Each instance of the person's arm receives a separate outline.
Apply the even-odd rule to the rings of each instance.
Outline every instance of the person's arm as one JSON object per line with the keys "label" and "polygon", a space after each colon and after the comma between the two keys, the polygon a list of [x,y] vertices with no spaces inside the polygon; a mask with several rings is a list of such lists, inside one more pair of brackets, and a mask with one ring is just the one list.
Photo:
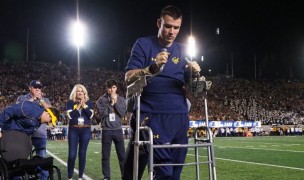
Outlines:
{"label": "person's arm", "polygon": [[48,98],[44,98],[43,95],[43,94],[41,91],[40,93],[36,94],[34,98],[38,100],[40,106],[44,107],[46,109],[52,107],[51,104],[50,100]]}
{"label": "person's arm", "polygon": [[50,101],[48,104],[47,100],[44,99],[44,98],[40,98],[42,99],[39,99],[39,104],[46,109],[52,107]]}
{"label": "person's arm", "polygon": [[108,100],[109,99],[103,98],[105,97],[101,97],[97,100],[96,105],[98,110],[101,116],[101,119],[103,119],[103,117],[108,116],[111,112],[112,105],[111,104]]}
{"label": "person's arm", "polygon": [[118,96],[118,100],[117,101],[114,105],[115,106],[113,106],[115,110],[121,119],[125,114],[126,112],[126,106],[125,99],[122,97]]}
{"label": "person's arm", "polygon": [[[79,116],[79,111],[74,106],[74,102],[71,100],[70,99],[67,103],[66,107],[67,113],[67,115],[69,119],[73,119],[75,117]],[[76,106],[78,105],[75,105]]]}
{"label": "person's arm", "polygon": [[94,116],[93,103],[91,101],[88,101],[82,105],[82,109],[85,115],[86,114],[90,119]]}
{"label": "person's arm", "polygon": [[39,101],[39,105],[45,108],[46,109],[52,107],[50,100],[47,98],[43,98],[42,93],[38,94],[36,94],[36,97],[31,97],[28,93],[28,95],[19,96],[16,101],[16,103],[20,103],[26,100],[28,101],[35,102],[33,101],[37,100]]}
{"label": "person's arm", "polygon": [[201,70],[201,69],[199,65],[196,61],[193,61],[189,63],[186,65],[186,67],[190,72],[191,70],[195,73],[202,71]]}
{"label": "person's arm", "polygon": [[135,70],[130,70],[126,72],[125,77],[125,81],[127,85],[129,85],[133,83],[134,82],[139,79],[139,77],[147,75],[151,75],[152,74],[148,72],[150,71],[146,71],[145,69],[133,69]]}
{"label": "person's arm", "polygon": [[0,117],[0,139],[2,136],[2,130],[4,129],[2,129],[5,122],[10,119],[14,116],[14,112],[13,107],[15,105],[7,107],[2,111],[1,110]]}
{"label": "person's arm", "polygon": [[158,73],[163,65],[166,63],[167,63],[167,58],[168,60],[169,53],[165,51],[163,51],[158,54],[157,55],[155,60],[155,64],[152,64],[148,66],[143,68],[144,69],[135,69],[127,71],[125,75],[125,81],[127,85],[131,84],[137,80],[139,79],[139,77],[146,75],[153,75]]}

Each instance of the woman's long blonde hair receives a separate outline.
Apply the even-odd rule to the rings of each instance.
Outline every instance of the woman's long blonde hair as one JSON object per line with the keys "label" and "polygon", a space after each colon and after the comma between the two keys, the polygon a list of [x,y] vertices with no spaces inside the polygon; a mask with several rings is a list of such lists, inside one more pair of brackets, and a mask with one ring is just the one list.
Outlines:
{"label": "woman's long blonde hair", "polygon": [[76,102],[76,94],[77,88],[81,88],[83,90],[84,94],[85,101],[86,103],[89,99],[88,92],[86,88],[81,84],[76,84],[73,89],[70,95],[69,99],[75,102]]}

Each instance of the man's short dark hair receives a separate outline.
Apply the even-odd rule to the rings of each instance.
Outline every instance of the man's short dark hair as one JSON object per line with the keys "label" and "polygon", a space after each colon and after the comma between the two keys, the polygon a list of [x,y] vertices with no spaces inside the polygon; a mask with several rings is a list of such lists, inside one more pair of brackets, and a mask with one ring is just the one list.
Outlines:
{"label": "man's short dark hair", "polygon": [[160,18],[161,18],[166,15],[168,15],[172,17],[173,17],[174,20],[181,18],[182,18],[182,14],[180,10],[177,6],[171,5],[164,7],[161,11]]}
{"label": "man's short dark hair", "polygon": [[108,79],[105,84],[106,86],[106,88],[110,88],[115,85],[116,86],[118,86],[118,82],[114,79]]}

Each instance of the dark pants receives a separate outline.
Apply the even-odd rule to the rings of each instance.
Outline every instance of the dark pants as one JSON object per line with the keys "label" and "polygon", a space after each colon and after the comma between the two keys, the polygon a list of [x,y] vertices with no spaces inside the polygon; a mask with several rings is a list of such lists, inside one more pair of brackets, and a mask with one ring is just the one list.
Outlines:
{"label": "dark pants", "polygon": [[[46,146],[47,140],[46,138],[42,138],[32,137],[31,140],[32,138],[32,143],[35,149],[38,149],[34,152],[36,152],[36,156],[37,155],[44,158],[45,156],[46,158]],[[43,180],[47,180],[48,176],[48,171],[46,171],[42,170],[40,174],[40,179]]]}
{"label": "dark pants", "polygon": [[110,159],[112,140],[114,143],[119,162],[121,173],[121,177],[123,177],[123,165],[125,158],[125,151],[123,134],[122,129],[117,129],[119,130],[102,130],[102,172],[105,179],[110,179],[111,175],[110,170]]}
{"label": "dark pants", "polygon": [[68,168],[68,177],[69,179],[73,177],[73,175],[75,164],[76,157],[77,153],[78,145],[79,143],[79,154],[78,152],[79,160],[79,178],[82,178],[84,172],[86,161],[86,155],[88,144],[91,138],[91,130],[88,126],[88,128],[78,128],[70,126],[68,132],[68,144],[69,148],[68,161],[68,165],[67,170]]}
{"label": "dark pants", "polygon": [[[145,121],[141,120],[141,124],[147,126],[151,128],[153,132],[153,143],[161,145],[162,144],[188,144],[188,140],[187,133],[189,126],[189,119],[187,113],[183,114],[161,114],[141,113],[141,119],[145,119]],[[159,149],[154,149],[154,155],[153,159],[154,163],[161,164],[173,164],[177,163],[180,164],[184,163],[186,156],[187,148],[163,148]],[[133,168],[134,146],[131,141],[134,141],[134,132],[136,126],[136,122],[135,117],[132,117],[131,122],[131,134],[132,136],[127,150],[127,154],[124,166],[124,180],[133,180]],[[182,169],[182,166],[158,166],[153,169],[154,175],[154,179],[166,179],[179,180]],[[148,150],[144,147],[140,149],[138,163],[138,178],[141,179],[145,167],[148,161]],[[141,132],[141,139],[147,139],[147,135],[145,132]]]}

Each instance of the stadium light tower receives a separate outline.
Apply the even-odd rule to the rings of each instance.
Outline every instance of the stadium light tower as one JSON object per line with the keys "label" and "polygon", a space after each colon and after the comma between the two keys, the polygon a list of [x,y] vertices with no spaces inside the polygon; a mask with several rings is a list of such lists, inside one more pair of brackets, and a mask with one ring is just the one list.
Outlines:
{"label": "stadium light tower", "polygon": [[78,0],[76,4],[77,18],[76,22],[73,23],[71,27],[71,36],[72,42],[77,48],[77,68],[78,66],[77,74],[78,82],[80,82],[80,47],[84,46],[85,42],[85,28],[84,24],[81,23],[79,19],[79,15]]}
{"label": "stadium light tower", "polygon": [[192,62],[193,57],[194,58],[196,54],[196,49],[195,40],[193,36],[190,36],[188,39],[187,53],[189,57],[190,56]]}
{"label": "stadium light tower", "polygon": [[77,47],[78,48],[84,45],[84,41],[85,29],[84,25],[78,20],[73,24],[72,29],[72,40],[73,42]]}
{"label": "stadium light tower", "polygon": [[78,68],[77,73],[78,83],[80,80],[80,46],[81,48],[84,44],[85,27],[77,18],[77,21],[73,23],[72,28],[72,43],[76,46],[77,50],[77,66]]}
{"label": "stadium light tower", "polygon": [[[190,59],[190,62],[192,62],[194,57],[195,57],[196,53],[196,49],[194,37],[192,36],[191,35],[188,39],[187,50],[187,55]],[[190,77],[192,77],[192,69],[190,72]],[[190,83],[190,86],[192,86],[192,80]],[[199,78],[198,75],[197,78]],[[198,82],[198,79],[197,80]]]}

